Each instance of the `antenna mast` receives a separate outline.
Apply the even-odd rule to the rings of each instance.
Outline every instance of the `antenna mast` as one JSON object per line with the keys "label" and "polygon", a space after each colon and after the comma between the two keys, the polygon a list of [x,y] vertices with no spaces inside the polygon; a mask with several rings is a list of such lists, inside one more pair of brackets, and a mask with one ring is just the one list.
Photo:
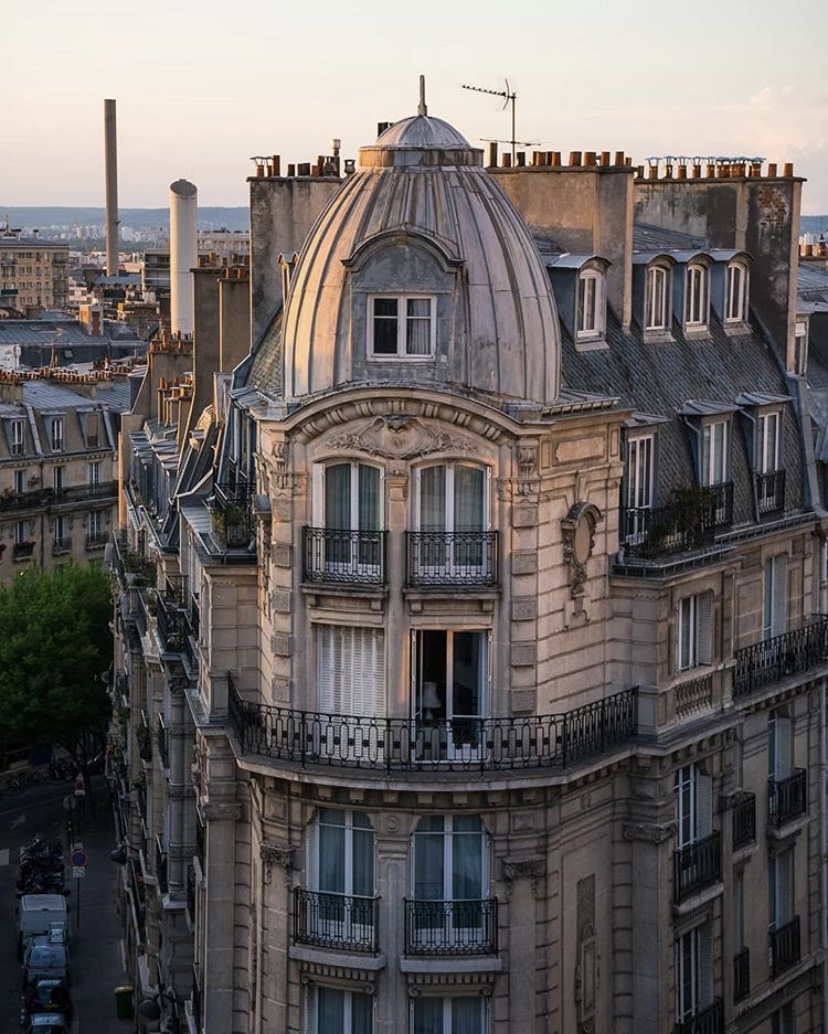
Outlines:
{"label": "antenna mast", "polygon": [[516,134],[515,120],[516,122],[515,110],[516,94],[514,90],[510,90],[508,79],[505,82],[505,90],[499,91],[465,84],[461,84],[461,88],[473,91],[501,97],[505,99],[504,108],[509,104],[511,105],[511,140],[507,142],[511,144],[512,163],[514,166],[516,153],[515,149],[518,142],[515,138]]}

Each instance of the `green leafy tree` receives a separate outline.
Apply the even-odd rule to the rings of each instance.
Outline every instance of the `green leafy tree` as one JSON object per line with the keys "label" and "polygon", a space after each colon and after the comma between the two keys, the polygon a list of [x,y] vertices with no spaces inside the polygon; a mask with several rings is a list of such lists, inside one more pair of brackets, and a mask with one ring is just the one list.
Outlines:
{"label": "green leafy tree", "polygon": [[111,707],[104,676],[112,661],[112,638],[109,626],[112,611],[110,582],[105,570],[71,564],[48,573],[29,567],[8,584],[0,586],[0,748],[34,743],[63,746],[83,768],[86,758],[104,738]]}

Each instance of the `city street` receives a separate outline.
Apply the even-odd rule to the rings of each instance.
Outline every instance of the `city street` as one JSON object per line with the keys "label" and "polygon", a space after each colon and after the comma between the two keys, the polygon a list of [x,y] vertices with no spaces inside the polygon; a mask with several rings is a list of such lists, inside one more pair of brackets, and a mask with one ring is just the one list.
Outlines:
{"label": "city street", "polygon": [[[72,878],[71,865],[67,869],[67,876],[74,1011],[73,1032],[81,1034],[94,1031],[135,1032],[135,1020],[117,1020],[114,988],[126,983],[121,950],[121,917],[117,909],[116,887],[120,869],[108,857],[115,844],[112,817],[104,778],[98,776],[92,781],[97,805],[95,816],[88,815],[85,820],[77,813],[75,841],[80,843],[87,858],[84,878]],[[58,782],[32,787],[17,795],[0,797],[0,1031],[7,1034],[18,1031],[21,997],[21,974],[15,948],[15,875],[20,847],[37,835],[67,843],[67,820],[70,814],[64,804],[75,803],[71,783]]]}

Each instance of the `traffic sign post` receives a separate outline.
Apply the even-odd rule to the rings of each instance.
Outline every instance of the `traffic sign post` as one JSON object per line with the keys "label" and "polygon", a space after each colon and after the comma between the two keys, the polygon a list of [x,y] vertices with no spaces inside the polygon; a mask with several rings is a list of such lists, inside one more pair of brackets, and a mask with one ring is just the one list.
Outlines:
{"label": "traffic sign post", "polygon": [[70,859],[73,869],[73,876],[76,881],[76,928],[79,928],[80,922],[80,879],[85,877],[87,858],[86,852],[81,848],[76,848],[71,851]]}

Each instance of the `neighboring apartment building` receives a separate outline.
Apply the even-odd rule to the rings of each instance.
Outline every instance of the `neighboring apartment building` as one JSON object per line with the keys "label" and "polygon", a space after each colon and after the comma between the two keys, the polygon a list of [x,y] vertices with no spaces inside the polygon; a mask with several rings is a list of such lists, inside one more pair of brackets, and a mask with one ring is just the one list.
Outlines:
{"label": "neighboring apartment building", "polygon": [[23,311],[29,308],[58,309],[67,307],[69,294],[68,269],[68,245],[35,238],[24,238],[18,232],[7,229],[0,233],[0,305]]}
{"label": "neighboring apartment building", "polygon": [[824,1027],[826,939],[825,677],[828,673],[825,520],[805,379],[796,362],[798,178],[738,162],[636,170],[624,156],[541,153],[502,167],[421,106],[419,114],[388,127],[343,179],[332,160],[283,178],[274,164],[251,180],[251,258],[248,270],[197,270],[195,337],[154,342],[141,392],[123,426],[121,523],[111,559],[119,589],[114,692],[127,721],[113,737],[112,765],[124,841],[125,937],[142,1016],[197,1033],[499,1034],[562,1032],[815,1034]]}
{"label": "neighboring apartment building", "polygon": [[79,375],[53,371],[49,376],[0,373],[0,580],[9,581],[26,565],[34,562],[44,569],[56,568],[71,558],[80,563],[101,562],[116,521],[118,493],[116,478],[117,436],[121,411],[129,408],[129,390],[125,374]]}

